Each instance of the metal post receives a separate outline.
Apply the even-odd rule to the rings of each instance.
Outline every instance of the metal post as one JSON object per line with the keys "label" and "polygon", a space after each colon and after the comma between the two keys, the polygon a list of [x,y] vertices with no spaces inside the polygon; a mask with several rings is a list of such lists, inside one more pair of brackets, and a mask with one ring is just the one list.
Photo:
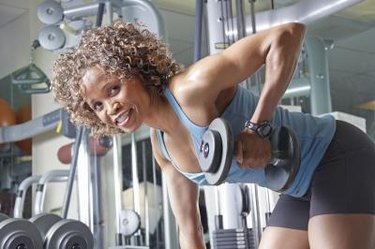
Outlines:
{"label": "metal post", "polygon": [[144,210],[145,230],[145,245],[148,246],[150,245],[150,235],[149,218],[150,220],[149,213],[149,208],[148,189],[147,169],[146,156],[146,143],[144,140],[142,143],[142,165],[143,173],[144,193]]}
{"label": "metal post", "polygon": [[77,167],[77,182],[79,210],[79,219],[89,227],[92,233],[94,232],[93,213],[92,183],[91,174],[91,158],[89,150],[89,137],[86,130],[82,136],[81,144],[79,148],[78,157],[78,163],[79,167]]}
{"label": "metal post", "polygon": [[[140,205],[140,189],[138,173],[138,169],[137,148],[137,143],[136,138],[134,133],[132,133],[131,136],[131,152],[132,172],[133,193],[133,208],[136,213],[140,215],[141,214]],[[141,234],[139,229],[132,238],[133,239],[135,244],[139,245],[141,237]]]}
{"label": "metal post", "polygon": [[202,34],[203,14],[203,1],[205,0],[196,0],[195,9],[195,26],[194,45],[194,61],[199,61],[197,60],[201,59],[201,54]]}
{"label": "metal post", "polygon": [[328,113],[332,111],[331,96],[330,92],[329,81],[328,60],[325,46],[324,42],[320,38],[314,37],[307,37],[305,43],[308,56],[308,62],[310,74],[311,96],[310,94],[311,112],[313,115],[317,115],[325,113]]}
{"label": "metal post", "polygon": [[[104,237],[103,216],[103,208],[102,204],[103,202],[102,193],[101,176],[101,172],[102,164],[101,163],[102,159],[94,155],[93,157],[92,170],[92,178],[93,200],[93,212],[94,234],[94,243],[95,249],[99,249],[104,248]],[[96,144],[93,145],[96,146]]]}
{"label": "metal post", "polygon": [[[153,184],[153,194],[154,192],[153,198],[155,202],[158,198],[157,193],[157,185],[156,168],[156,161],[154,157],[152,155],[152,166]],[[160,248],[159,241],[160,232],[159,231],[159,226],[157,223],[156,228],[156,249],[158,249]]]}
{"label": "metal post", "polygon": [[243,5],[243,0],[236,0],[236,8],[237,16],[236,21],[237,19],[237,34],[238,34],[237,38],[238,40],[246,36],[246,28],[245,21]]}
{"label": "metal post", "polygon": [[210,54],[215,54],[221,51],[227,46],[229,45],[225,40],[226,35],[224,31],[224,24],[225,20],[223,14],[221,10],[222,5],[221,1],[208,1],[207,4],[207,16],[209,39],[209,48]]}
{"label": "metal post", "polygon": [[259,199],[258,190],[258,186],[254,184],[250,184],[249,187],[250,191],[250,205],[251,209],[252,225],[254,237],[254,242],[255,248],[258,248],[262,234],[262,231],[260,213]]}
{"label": "metal post", "polygon": [[65,220],[67,217],[68,211],[70,203],[72,190],[73,190],[73,186],[75,178],[78,159],[78,154],[83,134],[85,131],[84,126],[80,126],[78,129],[77,135],[75,140],[74,147],[73,157],[69,173],[69,178],[65,193],[64,200],[64,202],[62,212],[62,216]]}
{"label": "metal post", "polygon": [[115,201],[115,216],[116,214],[115,221],[116,231],[115,244],[118,246],[122,246],[124,242],[123,237],[121,233],[120,215],[122,208],[122,184],[123,180],[122,175],[122,168],[121,164],[122,160],[121,145],[121,139],[120,135],[115,135],[117,136],[113,136],[113,163],[114,179]]}

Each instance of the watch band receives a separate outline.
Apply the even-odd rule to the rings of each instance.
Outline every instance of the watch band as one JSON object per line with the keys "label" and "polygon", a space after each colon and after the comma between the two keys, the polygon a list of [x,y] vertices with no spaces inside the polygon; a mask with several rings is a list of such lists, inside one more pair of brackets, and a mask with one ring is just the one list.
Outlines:
{"label": "watch band", "polygon": [[263,138],[266,138],[270,136],[272,132],[272,127],[270,122],[269,121],[265,121],[259,124],[251,122],[250,120],[249,120],[245,122],[245,128],[247,128],[251,130],[257,134],[259,136]]}

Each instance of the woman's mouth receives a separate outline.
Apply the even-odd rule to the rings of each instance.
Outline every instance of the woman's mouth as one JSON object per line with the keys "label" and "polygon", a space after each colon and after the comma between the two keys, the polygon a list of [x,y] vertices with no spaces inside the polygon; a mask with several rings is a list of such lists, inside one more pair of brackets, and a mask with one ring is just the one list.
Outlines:
{"label": "woman's mouth", "polygon": [[133,112],[133,108],[130,108],[128,111],[121,114],[115,119],[115,124],[118,126],[122,126],[127,124],[125,123],[128,123],[130,119]]}

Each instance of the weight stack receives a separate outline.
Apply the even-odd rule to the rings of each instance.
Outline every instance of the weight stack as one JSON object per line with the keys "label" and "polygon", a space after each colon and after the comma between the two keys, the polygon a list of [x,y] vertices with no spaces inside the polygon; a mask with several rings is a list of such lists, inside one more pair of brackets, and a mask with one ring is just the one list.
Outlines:
{"label": "weight stack", "polygon": [[253,232],[252,229],[246,228],[248,229],[219,229],[214,231],[213,234],[213,249],[255,249],[255,245]]}

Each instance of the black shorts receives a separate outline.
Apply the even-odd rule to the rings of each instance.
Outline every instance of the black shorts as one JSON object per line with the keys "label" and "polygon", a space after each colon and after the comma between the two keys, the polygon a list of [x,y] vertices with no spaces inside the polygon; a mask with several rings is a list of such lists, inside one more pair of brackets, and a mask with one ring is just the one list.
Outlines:
{"label": "black shorts", "polygon": [[375,144],[370,138],[359,129],[352,125],[341,121],[337,121],[337,128],[334,137],[327,150],[313,177],[311,185],[306,195],[302,198],[296,198],[286,195],[281,195],[276,205],[268,222],[269,226],[283,227],[302,230],[307,230],[309,218],[321,214],[375,214]]}

